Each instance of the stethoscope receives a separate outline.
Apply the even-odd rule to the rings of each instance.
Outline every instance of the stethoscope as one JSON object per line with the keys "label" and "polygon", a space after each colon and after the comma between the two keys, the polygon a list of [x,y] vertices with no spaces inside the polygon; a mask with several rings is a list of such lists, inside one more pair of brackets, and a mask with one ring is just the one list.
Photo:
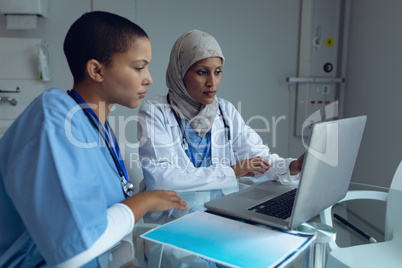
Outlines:
{"label": "stethoscope", "polygon": [[[124,193],[127,198],[133,196],[134,186],[129,179],[124,163],[121,157],[121,153],[114,134],[107,120],[105,123],[105,127],[101,124],[97,116],[84,100],[78,93],[73,90],[67,92],[80,106],[93,125],[98,131],[102,137],[110,153],[117,168],[119,174],[121,178],[121,185]],[[110,143],[110,139],[108,133],[110,133],[112,140],[115,149],[113,149]]]}
{"label": "stethoscope", "polygon": [[[170,106],[175,118],[179,125],[183,136],[183,142],[182,146],[185,151],[189,151],[191,156],[192,163],[195,165],[195,160],[192,152],[191,147],[188,142],[186,137],[184,127],[183,127],[180,119],[174,108],[171,104],[169,94],[167,94],[167,101]],[[230,128],[225,119],[223,111],[219,103],[218,102],[218,107],[221,114],[221,117],[224,125],[225,131],[227,134],[228,141],[229,145],[229,154],[231,154],[231,139]],[[209,144],[210,146],[210,141],[211,137],[209,137],[206,148],[205,149],[203,158],[201,162],[201,163],[204,161]],[[232,159],[230,156],[230,166],[232,162]]]}

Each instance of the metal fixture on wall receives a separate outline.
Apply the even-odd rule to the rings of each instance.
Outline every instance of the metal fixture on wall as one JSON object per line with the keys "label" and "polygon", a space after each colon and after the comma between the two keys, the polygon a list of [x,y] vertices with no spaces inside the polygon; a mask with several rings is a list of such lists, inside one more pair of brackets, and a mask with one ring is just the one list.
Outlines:
{"label": "metal fixture on wall", "polygon": [[15,98],[9,97],[0,97],[0,104],[5,102],[8,103],[13,106],[16,106],[18,102],[17,101]]}
{"label": "metal fixture on wall", "polygon": [[0,93],[20,93],[20,88],[18,87],[16,87],[16,90],[1,90],[0,88]]}
{"label": "metal fixture on wall", "polygon": [[48,0],[0,0],[0,13],[6,15],[6,21],[7,23],[6,28],[10,30],[20,30],[35,29],[37,26],[37,17],[48,17]]}
{"label": "metal fixture on wall", "polygon": [[[347,38],[348,31],[349,4],[348,0],[303,0],[302,5],[301,28],[299,48],[299,64],[297,77],[287,77],[286,82],[295,84],[297,90],[295,116],[294,135],[299,136],[309,136],[309,129],[303,129],[306,124],[306,120],[310,120],[312,114],[316,114],[317,111],[324,111],[326,106],[336,102],[338,106],[338,113],[337,117],[342,117],[343,95],[345,80],[345,75],[346,49],[345,42]],[[309,124],[315,122],[307,122]]]}

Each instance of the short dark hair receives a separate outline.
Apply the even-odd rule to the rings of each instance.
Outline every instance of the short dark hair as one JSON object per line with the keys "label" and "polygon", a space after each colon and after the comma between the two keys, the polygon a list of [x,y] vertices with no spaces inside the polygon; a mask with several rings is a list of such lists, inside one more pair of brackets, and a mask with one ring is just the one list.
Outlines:
{"label": "short dark hair", "polygon": [[102,11],[87,12],[74,22],[67,33],[64,42],[64,52],[74,79],[75,83],[84,80],[86,63],[91,59],[95,59],[101,63],[108,65],[111,63],[113,55],[127,51],[135,40],[137,38],[148,37],[145,31],[140,27],[129,20],[118,15]]}

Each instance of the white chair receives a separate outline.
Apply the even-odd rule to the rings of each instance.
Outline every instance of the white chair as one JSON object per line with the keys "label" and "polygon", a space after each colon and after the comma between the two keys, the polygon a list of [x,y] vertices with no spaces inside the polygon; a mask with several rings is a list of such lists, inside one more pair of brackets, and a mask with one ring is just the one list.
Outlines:
{"label": "white chair", "polygon": [[[382,201],[386,201],[385,224],[385,234],[383,242],[365,244],[341,248],[334,242],[330,242],[328,256],[327,267],[348,267],[357,268],[362,267],[366,268],[375,267],[385,267],[389,268],[396,267],[402,267],[402,214],[400,208],[402,204],[402,161],[398,167],[396,172],[393,178],[389,192],[371,191],[349,191],[344,199],[338,203],[360,199],[369,199]],[[321,222],[333,227],[331,207],[321,213]]]}
{"label": "white chair", "polygon": [[[157,224],[145,223],[142,218],[137,221],[134,227],[133,232],[133,239],[135,254],[135,258],[134,263],[135,267],[139,267],[143,268],[147,267],[152,268],[156,268],[160,267],[162,255],[161,252],[153,251],[152,255],[148,256],[148,260],[146,260],[145,255],[145,241],[139,236],[142,234],[160,225]],[[143,173],[138,153],[138,148],[134,148],[128,147],[132,145],[125,145],[124,148],[124,160],[128,175],[130,179],[134,185],[134,194],[135,194],[145,191],[145,183],[143,179]]]}

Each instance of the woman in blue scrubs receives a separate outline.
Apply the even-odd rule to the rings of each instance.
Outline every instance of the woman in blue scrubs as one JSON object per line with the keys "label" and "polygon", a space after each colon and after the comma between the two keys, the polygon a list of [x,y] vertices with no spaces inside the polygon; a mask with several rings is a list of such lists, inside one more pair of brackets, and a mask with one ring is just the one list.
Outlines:
{"label": "woman in blue scrubs", "polygon": [[187,209],[186,203],[173,191],[152,191],[132,196],[132,188],[114,135],[106,119],[111,105],[118,104],[131,108],[138,107],[152,81],[148,68],[151,58],[151,45],[146,33],[137,25],[119,16],[105,12],[91,12],[83,15],[70,27],[64,42],[64,51],[74,79],[73,88],[67,94],[59,89],[51,89],[38,96],[16,120],[0,141],[0,267],[78,267],[86,263],[90,267],[98,265],[92,259],[110,248],[131,231],[135,223],[148,211],[156,212],[171,209]]}

